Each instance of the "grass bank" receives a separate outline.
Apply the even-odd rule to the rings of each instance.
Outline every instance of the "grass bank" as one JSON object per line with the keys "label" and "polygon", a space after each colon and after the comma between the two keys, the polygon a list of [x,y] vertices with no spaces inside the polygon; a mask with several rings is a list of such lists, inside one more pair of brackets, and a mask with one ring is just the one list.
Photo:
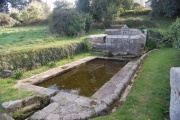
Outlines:
{"label": "grass bank", "polygon": [[170,68],[174,66],[180,66],[180,51],[175,49],[170,48],[167,48],[163,49],[159,49],[150,54],[145,60],[141,69],[135,82],[132,90],[128,96],[126,101],[125,102],[115,113],[111,114],[108,116],[100,117],[93,120],[162,120],[165,118],[169,119],[169,111],[170,91],[169,78]]}
{"label": "grass bank", "polygon": [[100,31],[93,29],[91,31],[80,37],[70,37],[54,35],[49,32],[48,27],[49,26],[26,26],[24,27],[20,27],[4,28],[0,29],[0,53],[7,53],[12,52],[29,50],[42,48],[55,47],[60,45],[64,45],[68,43],[79,42],[86,38],[88,35],[95,34],[99,34],[104,33],[104,30]]}

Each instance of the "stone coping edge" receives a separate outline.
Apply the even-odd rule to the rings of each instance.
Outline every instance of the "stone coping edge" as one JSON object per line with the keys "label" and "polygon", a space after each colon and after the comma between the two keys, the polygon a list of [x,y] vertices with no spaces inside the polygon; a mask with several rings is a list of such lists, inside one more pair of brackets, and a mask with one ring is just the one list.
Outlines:
{"label": "stone coping edge", "polygon": [[29,91],[33,91],[37,93],[49,96],[54,96],[58,92],[57,90],[53,90],[51,89],[38,86],[37,86],[38,84],[48,80],[54,77],[69,71],[75,68],[92,60],[97,59],[115,60],[124,61],[128,59],[123,58],[112,58],[104,57],[94,56],[90,56],[92,57],[87,57],[70,63],[60,66],[57,67],[46,71],[42,73],[38,74],[28,78],[21,80],[18,81],[17,84],[14,85],[15,88],[18,88]]}
{"label": "stone coping edge", "polygon": [[[110,105],[112,105],[115,100],[119,99],[119,98],[123,92],[125,87],[127,86],[141,64],[145,57],[151,53],[152,51],[149,52],[141,56],[138,60],[134,61],[131,61],[127,64],[116,74],[97,91],[92,97],[88,98],[89,97],[78,96],[62,92],[57,94],[57,91],[46,88],[40,87],[32,84],[34,82],[30,83],[19,82],[19,84],[15,85],[15,87],[23,89],[37,92],[41,94],[51,96],[52,103],[48,106],[43,109],[44,110],[55,104],[56,105],[63,104],[58,102],[60,102],[64,99],[65,105],[67,100],[74,100],[69,96],[74,96],[76,99],[77,104],[79,104],[79,101],[82,105],[85,104],[89,104],[88,100],[89,102],[90,100],[91,104],[95,103],[98,105],[93,105],[95,109],[89,108],[87,108],[83,113],[70,113],[63,117],[62,119],[85,119],[102,115],[105,111],[109,111],[110,109]],[[82,64],[83,60],[85,63],[89,61],[97,58],[108,59],[110,58],[105,57],[98,57],[94,56],[96,57],[90,57],[79,60],[77,60],[82,62],[76,62],[78,61],[71,63],[72,64],[76,64],[76,66]],[[46,112],[46,116],[50,118],[53,116],[51,116],[53,111],[52,109],[50,112],[49,110],[49,115],[47,116],[47,111],[43,112],[44,111],[40,111],[34,114],[30,119],[34,120],[33,117],[37,116],[35,115],[40,115],[42,118],[41,114],[45,114]],[[55,98],[62,99],[61,101],[57,100],[56,102]],[[53,72],[50,70],[43,73],[51,72]],[[58,116],[55,117],[59,118],[58,114],[53,114]],[[116,59],[112,58],[115,60],[122,60],[120,59]],[[105,93],[101,92],[105,90]],[[68,63],[64,66],[69,65]],[[70,98],[66,100],[65,98]],[[107,88],[111,88],[112,89],[107,89]],[[29,78],[27,79],[31,79],[33,78]],[[57,69],[59,68],[58,66]],[[38,74],[41,75],[43,74]]]}

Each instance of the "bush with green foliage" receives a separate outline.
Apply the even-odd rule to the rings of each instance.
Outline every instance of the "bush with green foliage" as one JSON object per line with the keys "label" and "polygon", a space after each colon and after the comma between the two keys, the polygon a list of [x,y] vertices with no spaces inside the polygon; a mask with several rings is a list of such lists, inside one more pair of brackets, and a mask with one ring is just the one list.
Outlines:
{"label": "bush with green foliage", "polygon": [[51,62],[49,62],[47,66],[50,68],[52,68],[56,67],[56,63],[53,61]]}
{"label": "bush with green foliage", "polygon": [[51,14],[50,19],[49,28],[52,33],[61,35],[72,36],[81,36],[84,32],[84,31],[88,32],[91,28],[91,25],[93,21],[91,15],[87,13],[87,14],[80,13],[74,9],[68,7],[67,3],[62,2],[58,2],[58,4]]}
{"label": "bush with green foliage", "polygon": [[93,0],[91,6],[91,11],[96,22],[102,22],[103,20],[104,26],[109,27],[112,20],[115,16],[119,16],[123,12],[131,8],[132,6],[131,4],[133,3],[132,0],[128,0],[128,3],[127,0],[112,0],[114,1],[110,0]]}
{"label": "bush with green foliage", "polygon": [[153,10],[152,9],[148,9],[140,8],[141,9],[137,8],[136,9],[127,11],[121,14],[120,16],[133,15],[146,15],[151,14],[149,13]]}
{"label": "bush with green foliage", "polygon": [[83,40],[82,43],[83,47],[83,51],[84,51],[88,52],[92,50],[92,44],[87,40]]}
{"label": "bush with green foliage", "polygon": [[134,3],[133,5],[133,9],[135,9],[139,7],[140,7],[142,6],[138,3]]}
{"label": "bush with green foliage", "polygon": [[116,9],[113,8],[115,8],[114,4],[110,4],[107,9],[107,13],[104,13],[107,15],[104,15],[103,22],[104,27],[108,28],[108,26],[109,28],[112,23],[113,17],[115,16],[112,16],[116,14]]}
{"label": "bush with green foliage", "polygon": [[90,1],[88,0],[77,0],[76,3],[76,7],[79,12],[85,13],[89,13],[90,11]]}
{"label": "bush with green foliage", "polygon": [[165,36],[162,42],[163,43],[169,46],[172,46],[176,48],[180,48],[180,18],[177,18],[176,21],[177,22],[175,22],[171,25],[169,30],[167,34]]}
{"label": "bush with green foliage", "polygon": [[151,4],[152,10],[152,14],[153,16],[168,17],[172,17],[179,16],[180,14],[180,0],[152,0],[151,3],[152,1],[152,6]]}
{"label": "bush with green foliage", "polygon": [[48,6],[46,6],[48,5],[42,2],[38,2],[34,1],[36,2],[32,2],[28,5],[30,6],[25,7],[24,9],[20,11],[18,16],[20,21],[23,21],[24,24],[36,23],[37,21],[37,23],[47,19],[48,18],[50,14],[50,10]]}
{"label": "bush with green foliage", "polygon": [[135,0],[123,0],[122,3],[123,7],[125,10],[129,10],[133,9],[134,1]]}
{"label": "bush with green foliage", "polygon": [[84,15],[82,15],[75,10],[71,9],[64,9],[57,7],[59,8],[55,8],[52,13],[50,19],[50,23],[49,28],[51,32],[56,34],[70,36],[76,36],[85,29],[85,20],[83,16]]}
{"label": "bush with green foliage", "polygon": [[91,27],[91,26],[93,22],[92,16],[90,14],[86,14],[84,15],[85,17],[85,31],[88,32],[90,31]]}
{"label": "bush with green foliage", "polygon": [[16,25],[20,23],[14,19],[7,14],[0,13],[0,26],[10,27]]}
{"label": "bush with green foliage", "polygon": [[156,41],[149,39],[147,39],[146,44],[146,48],[149,50],[155,49],[157,46],[157,45]]}
{"label": "bush with green foliage", "polygon": [[19,79],[23,76],[24,72],[21,70],[19,70],[15,72],[13,76],[14,79]]}

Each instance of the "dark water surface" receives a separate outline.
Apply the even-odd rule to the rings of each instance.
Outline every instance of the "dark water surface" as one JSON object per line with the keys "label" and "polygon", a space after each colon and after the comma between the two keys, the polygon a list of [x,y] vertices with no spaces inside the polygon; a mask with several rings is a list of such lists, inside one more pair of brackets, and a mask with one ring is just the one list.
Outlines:
{"label": "dark water surface", "polygon": [[127,62],[118,61],[106,60],[99,59],[95,59],[74,69],[65,73],[55,77],[47,81],[40,84],[38,85],[40,86],[66,92],[80,95],[89,97],[91,96],[101,87],[108,81],[123,67],[124,67]]}

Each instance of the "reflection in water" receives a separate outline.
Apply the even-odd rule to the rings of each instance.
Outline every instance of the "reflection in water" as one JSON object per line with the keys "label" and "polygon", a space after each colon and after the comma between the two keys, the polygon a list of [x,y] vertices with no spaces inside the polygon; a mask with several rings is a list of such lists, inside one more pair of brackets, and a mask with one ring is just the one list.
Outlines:
{"label": "reflection in water", "polygon": [[115,74],[127,63],[125,62],[113,61],[98,59],[94,59],[96,60],[91,61],[86,64],[84,64],[68,72],[53,78],[47,81],[40,84],[39,86],[46,87],[60,91],[69,92],[67,93],[77,94],[85,96],[92,96],[99,88],[103,86],[103,84],[109,80]]}

